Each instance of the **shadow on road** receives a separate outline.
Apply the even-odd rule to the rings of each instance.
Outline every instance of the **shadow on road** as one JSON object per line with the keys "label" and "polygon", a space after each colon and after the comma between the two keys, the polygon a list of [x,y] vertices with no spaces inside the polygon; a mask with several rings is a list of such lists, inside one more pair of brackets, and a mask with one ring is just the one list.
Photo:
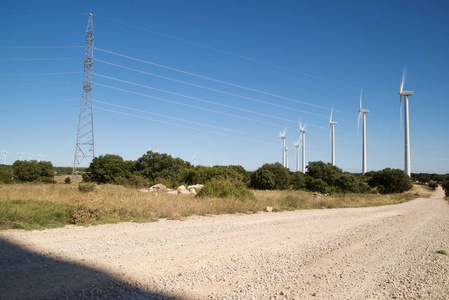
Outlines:
{"label": "shadow on road", "polygon": [[141,289],[135,286],[130,286],[111,276],[103,272],[81,265],[47,257],[24,249],[0,238],[0,299],[175,299],[175,296],[164,295]]}

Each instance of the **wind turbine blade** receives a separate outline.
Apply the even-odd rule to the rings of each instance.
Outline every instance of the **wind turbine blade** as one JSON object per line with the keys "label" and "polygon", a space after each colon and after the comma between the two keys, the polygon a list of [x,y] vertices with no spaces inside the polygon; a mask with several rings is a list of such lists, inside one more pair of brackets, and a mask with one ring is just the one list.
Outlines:
{"label": "wind turbine blade", "polygon": [[360,128],[361,114],[361,112],[359,111],[357,123],[357,131],[359,134]]}
{"label": "wind turbine blade", "polygon": [[403,91],[403,89],[405,82],[406,71],[406,67],[404,67],[402,79],[400,89],[400,93],[404,92]]}
{"label": "wind turbine blade", "polygon": [[332,107],[330,116],[329,123],[332,122],[333,111],[333,107]]}
{"label": "wind turbine blade", "polygon": [[362,97],[363,89],[361,89],[360,96],[360,106],[359,107],[361,111],[362,109]]}

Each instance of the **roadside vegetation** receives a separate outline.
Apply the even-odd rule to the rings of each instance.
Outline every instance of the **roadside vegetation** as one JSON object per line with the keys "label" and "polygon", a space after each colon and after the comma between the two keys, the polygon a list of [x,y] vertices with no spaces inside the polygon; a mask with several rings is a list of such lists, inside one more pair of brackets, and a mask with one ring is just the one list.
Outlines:
{"label": "roadside vegetation", "polygon": [[[436,183],[442,185],[447,195],[449,188],[449,176],[443,175],[439,178],[430,174],[420,177],[419,185],[412,186],[412,180],[400,170],[387,168],[377,172],[370,172],[365,175],[346,173],[337,167],[320,161],[308,163],[306,175],[300,172],[291,172],[278,163],[264,165],[250,173],[240,166],[192,166],[189,162],[163,154],[149,151],[135,161],[127,161],[117,155],[107,155],[96,157],[87,169],[82,182],[78,179],[66,176],[72,170],[68,168],[55,168],[48,162],[26,161],[17,161],[11,166],[0,166],[0,229],[16,228],[29,229],[39,229],[63,226],[69,224],[87,225],[127,221],[142,222],[154,221],[160,218],[181,219],[191,215],[212,215],[230,213],[251,213],[268,210],[279,211],[302,209],[359,207],[396,204],[421,196],[429,196]],[[171,195],[161,191],[149,192],[147,188],[155,184],[163,184],[169,188],[175,188],[181,185],[205,184],[197,195]]]}

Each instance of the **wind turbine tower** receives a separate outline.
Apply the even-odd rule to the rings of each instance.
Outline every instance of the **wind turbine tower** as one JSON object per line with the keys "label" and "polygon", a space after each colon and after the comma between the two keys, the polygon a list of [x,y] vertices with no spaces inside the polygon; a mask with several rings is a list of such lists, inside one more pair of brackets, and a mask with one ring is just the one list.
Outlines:
{"label": "wind turbine tower", "polygon": [[84,64],[83,79],[83,85],[81,102],[79,115],[79,119],[76,143],[72,175],[75,175],[77,166],[78,168],[83,162],[87,163],[95,157],[93,121],[92,92],[93,64],[94,36],[94,29],[93,24],[92,15],[90,12],[89,15],[85,36]]}
{"label": "wind turbine tower", "polygon": [[331,163],[334,167],[335,165],[335,126],[337,123],[337,122],[332,120],[333,112],[333,108],[332,108],[329,121],[329,125],[331,133]]}
{"label": "wind turbine tower", "polygon": [[10,152],[3,150],[4,160],[4,165],[6,165],[6,155]]}
{"label": "wind turbine tower", "polygon": [[300,144],[299,142],[295,142],[294,145],[296,149],[296,172],[300,171],[299,170],[299,148]]}
{"label": "wind turbine tower", "polygon": [[20,155],[19,156],[19,161],[22,161],[22,154],[24,153],[21,152],[16,154]]}
{"label": "wind turbine tower", "polygon": [[302,125],[300,121],[299,126],[301,134],[301,137],[300,142],[302,145],[302,173],[306,174],[305,173],[306,160],[305,159],[306,155],[305,151],[306,151],[305,145],[306,145],[305,135],[306,131],[306,124]]}
{"label": "wind turbine tower", "polygon": [[403,91],[405,80],[405,75],[406,71],[404,67],[402,80],[399,93],[400,99],[400,104],[402,107],[402,97],[404,97],[404,172],[409,176],[411,176],[410,147],[409,124],[409,107],[408,96],[413,96],[415,92],[411,91]]}
{"label": "wind turbine tower", "polygon": [[363,109],[362,106],[362,94],[363,90],[361,90],[360,95],[359,115],[358,116],[358,127],[360,123],[360,118],[362,118],[362,169],[362,174],[364,175],[367,171],[367,165],[366,144],[366,114],[369,113],[369,110]]}
{"label": "wind turbine tower", "polygon": [[282,164],[285,168],[286,166],[286,152],[285,143],[286,135],[286,131],[284,128],[284,131],[279,133],[279,135],[282,140]]}
{"label": "wind turbine tower", "polygon": [[192,158],[193,163],[193,167],[195,167],[196,154],[194,154],[194,156]]}
{"label": "wind turbine tower", "polygon": [[289,167],[288,164],[288,158],[289,160],[288,151],[288,145],[285,149],[285,159],[286,163],[285,167],[288,168]]}

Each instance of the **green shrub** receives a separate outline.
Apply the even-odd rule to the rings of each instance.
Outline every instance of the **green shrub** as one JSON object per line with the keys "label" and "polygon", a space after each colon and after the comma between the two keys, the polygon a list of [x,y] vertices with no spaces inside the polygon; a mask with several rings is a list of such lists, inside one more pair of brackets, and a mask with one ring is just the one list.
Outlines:
{"label": "green shrub", "polygon": [[249,190],[247,188],[244,183],[240,182],[233,182],[225,180],[213,180],[205,184],[205,185],[200,191],[196,197],[218,197],[220,198],[231,197],[244,200],[248,199],[252,200],[255,199],[255,195]]}
{"label": "green shrub", "polygon": [[410,177],[401,170],[397,169],[386,168],[386,169],[376,172],[372,176],[367,183],[373,188],[377,187],[378,191],[383,194],[394,193],[401,193],[408,190],[412,188]]}
{"label": "green shrub", "polygon": [[13,182],[13,178],[12,180],[13,175],[11,171],[7,170],[3,171],[0,171],[0,183],[4,183],[8,184]]}
{"label": "green shrub", "polygon": [[336,186],[338,178],[343,174],[341,169],[329,163],[325,163],[322,161],[309,162],[307,169],[307,175],[315,179],[320,179],[324,181],[328,186]]}
{"label": "green shrub", "polygon": [[323,180],[322,179],[318,179],[310,178],[307,183],[307,189],[310,191],[323,193],[328,193],[329,191],[329,187],[327,183]]}
{"label": "green shrub", "polygon": [[306,188],[307,183],[307,179],[305,174],[301,172],[294,172],[296,173],[292,173],[290,177],[290,182],[294,190],[298,190]]}
{"label": "green shrub", "polygon": [[[289,188],[290,178],[290,173],[288,169],[284,167],[279,163],[272,164],[265,164],[261,167],[256,170],[251,176],[250,184],[253,188],[258,189],[274,189],[281,190]],[[274,183],[272,182],[274,178]]]}
{"label": "green shrub", "polygon": [[80,182],[78,185],[78,190],[83,193],[86,193],[95,191],[96,188],[96,184],[92,182]]}
{"label": "green shrub", "polygon": [[53,179],[54,175],[54,170],[53,165],[49,162],[25,161],[15,161],[13,165],[13,170],[15,178],[21,181],[26,181],[30,182],[38,180],[39,178],[46,177]]}
{"label": "green shrub", "polygon": [[71,178],[70,177],[66,177],[64,181],[65,184],[71,184]]}
{"label": "green shrub", "polygon": [[103,155],[94,158],[89,166],[86,171],[89,178],[83,177],[84,181],[91,181],[99,183],[114,183],[116,178],[122,177],[124,178],[128,178],[132,168],[134,162],[124,161],[122,157],[117,155],[106,154],[108,155]]}
{"label": "green shrub", "polygon": [[432,190],[436,190],[437,186],[438,188],[438,183],[436,181],[430,180],[428,183],[428,187],[432,189]]}
{"label": "green shrub", "polygon": [[449,197],[449,179],[447,179],[442,183],[442,187],[445,192],[445,196],[448,197]]}

